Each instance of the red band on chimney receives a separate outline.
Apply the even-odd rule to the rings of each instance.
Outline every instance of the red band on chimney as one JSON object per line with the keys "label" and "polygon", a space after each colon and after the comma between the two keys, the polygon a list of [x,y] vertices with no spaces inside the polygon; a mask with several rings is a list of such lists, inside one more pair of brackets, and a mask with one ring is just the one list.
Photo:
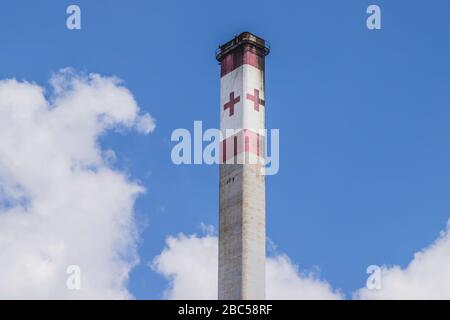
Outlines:
{"label": "red band on chimney", "polygon": [[220,146],[222,163],[226,163],[230,159],[231,159],[244,152],[247,153],[251,153],[260,157],[264,155],[262,148],[263,148],[264,144],[264,136],[254,132],[250,130],[244,129],[238,133],[220,142]]}
{"label": "red band on chimney", "polygon": [[221,77],[222,77],[236,69],[241,66],[245,64],[251,65],[263,71],[264,69],[264,58],[261,54],[258,49],[251,45],[247,44],[241,46],[234,50],[230,52],[225,56],[221,62]]}

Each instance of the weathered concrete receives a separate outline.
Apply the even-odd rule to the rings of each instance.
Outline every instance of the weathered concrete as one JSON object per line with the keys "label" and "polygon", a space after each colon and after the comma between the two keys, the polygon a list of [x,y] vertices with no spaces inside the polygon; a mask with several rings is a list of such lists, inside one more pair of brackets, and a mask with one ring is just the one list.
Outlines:
{"label": "weathered concrete", "polygon": [[261,165],[237,164],[225,164],[220,167],[220,212],[219,257],[219,299],[231,300],[244,299],[265,299],[265,293],[265,176],[260,173]]}

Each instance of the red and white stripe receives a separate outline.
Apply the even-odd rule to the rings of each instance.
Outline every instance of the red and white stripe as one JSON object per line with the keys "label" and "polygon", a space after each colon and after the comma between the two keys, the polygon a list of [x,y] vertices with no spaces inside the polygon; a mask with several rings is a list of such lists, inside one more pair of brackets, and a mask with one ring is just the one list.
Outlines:
{"label": "red and white stripe", "polygon": [[244,160],[249,159],[244,163],[255,163],[264,159],[265,113],[264,78],[264,58],[258,55],[252,46],[243,45],[241,50],[237,50],[228,54],[221,62],[221,101],[220,124],[222,133],[221,150],[221,163],[243,163]]}

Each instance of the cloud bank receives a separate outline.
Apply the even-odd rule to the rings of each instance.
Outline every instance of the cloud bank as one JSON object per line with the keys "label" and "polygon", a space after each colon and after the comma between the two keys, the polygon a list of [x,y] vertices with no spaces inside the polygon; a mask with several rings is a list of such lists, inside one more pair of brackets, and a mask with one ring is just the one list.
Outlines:
{"label": "cloud bank", "polygon": [[[162,275],[170,282],[162,298],[178,300],[183,299],[196,299],[200,300],[211,299],[217,299],[218,238],[210,233],[203,236],[179,234],[175,237],[171,236],[166,239],[166,248],[150,264],[151,268]],[[319,279],[314,272],[306,273],[301,273],[296,265],[294,265],[286,255],[282,254],[267,258],[266,271],[266,299],[339,299],[343,298],[339,292],[332,289],[328,283]]]}
{"label": "cloud bank", "polygon": [[[113,129],[134,129],[145,134],[150,133],[156,125],[148,114],[139,115],[139,108],[131,93],[117,79],[93,74],[82,76],[67,68],[50,79],[51,87],[50,93],[37,84],[9,79],[0,81],[0,299],[33,298],[50,298],[119,299],[132,297],[126,287],[130,270],[138,261],[136,250],[136,231],[133,213],[135,198],[145,190],[140,185],[129,180],[125,173],[112,169],[109,163],[114,156],[114,151],[102,149],[98,142],[100,136]],[[71,264],[81,267],[81,290],[68,290],[66,284],[68,277],[66,270]]]}
{"label": "cloud bank", "polygon": [[354,294],[354,298],[359,299],[382,299],[386,300],[411,299],[450,299],[450,221],[445,232],[441,232],[440,237],[430,246],[416,253],[414,257],[407,267],[403,269],[398,266],[384,266],[381,270],[381,290],[369,290],[365,288],[359,290]]}
{"label": "cloud bank", "polygon": [[[162,298],[171,299],[217,299],[217,237],[210,233],[203,236],[181,234],[167,238],[165,248],[150,264],[151,268],[165,277],[168,281],[168,286]],[[370,290],[365,287],[353,292],[352,299],[450,299],[450,221],[447,230],[443,231],[435,243],[415,254],[413,259],[404,270],[399,266],[382,266],[381,281],[381,290]],[[307,273],[301,272],[285,253],[266,258],[266,298],[271,299],[298,299],[302,300],[313,299],[345,299],[344,295],[338,290],[333,289],[326,281],[319,279],[314,272]]]}

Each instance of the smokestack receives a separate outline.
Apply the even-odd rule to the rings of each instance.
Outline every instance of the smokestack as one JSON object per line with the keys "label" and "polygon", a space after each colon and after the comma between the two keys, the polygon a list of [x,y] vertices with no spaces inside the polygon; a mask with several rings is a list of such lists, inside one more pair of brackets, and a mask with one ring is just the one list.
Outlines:
{"label": "smokestack", "polygon": [[264,84],[265,56],[270,52],[265,40],[245,31],[230,41],[219,47],[216,57],[221,67],[221,88],[220,123],[222,134],[221,145],[219,231],[219,271],[218,296],[220,300],[258,300],[265,299],[265,260],[266,256],[265,205],[265,181],[264,170],[265,148],[265,95]]}

